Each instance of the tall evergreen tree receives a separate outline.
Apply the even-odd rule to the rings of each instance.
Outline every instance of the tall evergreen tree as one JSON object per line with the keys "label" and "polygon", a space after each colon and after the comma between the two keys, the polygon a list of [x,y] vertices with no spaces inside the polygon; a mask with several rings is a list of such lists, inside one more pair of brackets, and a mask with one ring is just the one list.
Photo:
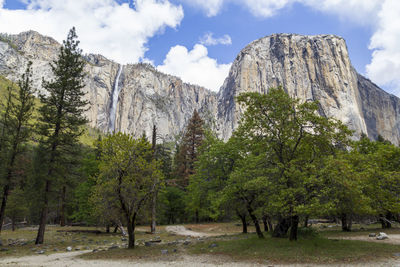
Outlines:
{"label": "tall evergreen tree", "polygon": [[176,175],[178,180],[178,184],[184,188],[188,187],[189,181],[189,176],[194,174],[195,167],[195,163],[197,160],[199,149],[201,145],[204,138],[204,122],[196,110],[195,110],[192,117],[187,125],[186,130],[180,145],[177,150],[176,159]]}
{"label": "tall evergreen tree", "polygon": [[43,137],[41,141],[44,147],[47,151],[47,175],[45,178],[45,190],[43,196],[43,204],[40,219],[40,224],[36,240],[36,244],[42,244],[44,240],[45,225],[46,225],[49,201],[49,195],[51,191],[52,182],[58,177],[60,177],[60,170],[65,169],[63,160],[68,154],[71,147],[78,142],[78,138],[84,131],[80,128],[88,121],[84,118],[83,113],[88,102],[82,100],[84,83],[84,69],[85,63],[81,55],[82,51],[78,48],[79,42],[74,28],[72,28],[62,46],[57,60],[50,64],[54,77],[52,81],[43,81],[43,87],[47,90],[47,94],[39,95],[43,105],[40,109],[40,119],[39,131]]}
{"label": "tall evergreen tree", "polygon": [[14,181],[15,171],[15,166],[17,158],[23,151],[23,146],[28,140],[31,134],[32,126],[29,122],[32,116],[32,113],[34,109],[34,91],[31,84],[32,72],[31,68],[32,62],[29,62],[26,71],[18,82],[18,90],[16,94],[13,93],[12,88],[9,88],[9,92],[6,107],[6,112],[4,115],[2,137],[2,155],[4,156],[2,160],[5,172],[2,174],[4,178],[3,194],[0,212],[0,232],[3,222],[9,193]]}

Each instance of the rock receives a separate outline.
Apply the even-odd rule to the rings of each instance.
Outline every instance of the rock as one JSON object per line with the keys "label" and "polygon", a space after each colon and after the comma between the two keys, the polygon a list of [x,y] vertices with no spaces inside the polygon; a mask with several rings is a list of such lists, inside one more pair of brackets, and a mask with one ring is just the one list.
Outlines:
{"label": "rock", "polygon": [[165,250],[161,250],[161,254],[164,255],[168,254],[168,250],[164,249]]}
{"label": "rock", "polygon": [[175,249],[173,249],[173,252],[177,252],[178,251],[175,247]]}
{"label": "rock", "polygon": [[213,248],[218,247],[218,244],[213,243],[209,245],[209,248]]}
{"label": "rock", "polygon": [[41,250],[36,253],[38,254],[44,254],[46,252],[43,250]]}
{"label": "rock", "polygon": [[377,240],[381,240],[388,239],[389,238],[387,234],[383,232],[380,232],[378,236],[376,238]]}
{"label": "rock", "polygon": [[79,251],[81,249],[79,248],[75,248],[75,251]]}
{"label": "rock", "polygon": [[370,232],[369,237],[376,237],[376,233],[371,233]]}
{"label": "rock", "polygon": [[[282,85],[290,95],[298,97],[301,101],[318,100],[320,105],[319,114],[342,120],[355,132],[355,137],[359,137],[362,132],[375,139],[379,134],[396,145],[400,144],[400,99],[382,90],[370,81],[356,72],[350,61],[345,41],[340,37],[332,35],[320,35],[308,36],[293,34],[273,34],[250,43],[239,53],[232,64],[228,75],[218,94],[202,87],[185,83],[180,78],[161,73],[149,64],[129,64],[121,68],[121,75],[116,79],[120,65],[100,55],[89,54],[84,56],[86,61],[85,98],[91,102],[90,108],[85,114],[91,126],[108,133],[110,120],[115,121],[116,131],[127,132],[139,138],[144,131],[149,138],[152,131],[152,124],[158,125],[158,134],[168,141],[181,132],[195,109],[215,123],[215,127],[220,138],[227,140],[238,125],[244,108],[239,106],[235,99],[240,93],[249,92],[266,93],[270,87]],[[33,31],[6,36],[10,42],[0,41],[0,74],[15,82],[24,71],[29,60],[33,61],[33,86],[43,93],[42,78],[51,79],[51,69],[48,63],[56,59],[59,52],[60,44],[52,38]],[[114,86],[116,82],[121,90],[119,95],[115,116],[111,119],[111,103]]]}
{"label": "rock", "polygon": [[93,249],[92,252],[98,252],[100,250],[96,249]]}
{"label": "rock", "polygon": [[400,253],[393,253],[393,256],[398,257],[400,257]]}
{"label": "rock", "polygon": [[145,242],[145,246],[149,247],[154,245],[154,243],[147,241]]}
{"label": "rock", "polygon": [[188,245],[192,243],[189,241],[184,241],[183,243],[184,245]]}
{"label": "rock", "polygon": [[123,242],[128,241],[128,239],[124,237],[123,238],[122,236],[121,241],[125,241]]}
{"label": "rock", "polygon": [[60,250],[56,248],[53,249],[54,252],[58,252]]}
{"label": "rock", "polygon": [[0,247],[0,251],[5,251],[3,252],[8,251],[9,251],[9,249],[4,247],[2,247],[1,249]]}
{"label": "rock", "polygon": [[120,247],[116,245],[112,245],[114,246],[109,247],[108,250],[117,249]]}
{"label": "rock", "polygon": [[355,130],[354,137],[360,137],[361,133],[367,133],[370,138],[376,138],[379,134],[396,145],[400,142],[400,99],[384,91],[367,79],[356,72],[350,61],[346,44],[343,38],[333,35],[321,35],[307,36],[295,34],[274,34],[252,42],[241,51],[233,62],[228,76],[219,91],[217,116],[216,121],[220,136],[227,140],[238,125],[245,108],[240,106],[234,99],[241,93],[250,92],[266,93],[269,88],[281,85],[290,96],[295,96],[303,101],[312,100],[319,100],[320,114],[338,119],[344,122],[350,129]]}
{"label": "rock", "polygon": [[72,251],[72,247],[68,246],[66,249],[67,252],[68,250],[68,252]]}

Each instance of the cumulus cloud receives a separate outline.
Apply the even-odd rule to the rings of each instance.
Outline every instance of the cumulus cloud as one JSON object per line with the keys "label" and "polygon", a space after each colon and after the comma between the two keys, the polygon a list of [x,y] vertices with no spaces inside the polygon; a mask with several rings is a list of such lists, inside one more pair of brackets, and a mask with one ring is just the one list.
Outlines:
{"label": "cumulus cloud", "polygon": [[227,45],[231,45],[232,43],[231,37],[230,36],[226,34],[221,37],[217,38],[215,38],[211,32],[207,32],[209,33],[205,33],[200,39],[200,44],[202,44],[207,46],[220,45],[218,44]]}
{"label": "cumulus cloud", "polygon": [[386,0],[378,15],[379,21],[379,26],[377,30],[373,35],[371,39],[370,48],[374,50],[371,63],[366,67],[368,77],[375,82],[379,84],[383,84],[388,86],[392,93],[400,96],[400,15],[400,2],[397,0]]}
{"label": "cumulus cloud", "polygon": [[206,14],[207,16],[211,17],[217,15],[222,7],[222,6],[226,0],[180,0],[180,2],[184,2],[188,4],[193,6],[198,7],[203,10]]}
{"label": "cumulus cloud", "polygon": [[196,44],[190,52],[186,47],[178,45],[171,48],[162,64],[157,67],[158,70],[163,72],[178,76],[185,82],[189,82],[203,86],[214,91],[218,91],[219,87],[223,84],[224,80],[228,75],[230,67],[230,64],[219,64],[215,59],[208,57],[208,48],[201,44]]}
{"label": "cumulus cloud", "polygon": [[135,0],[133,9],[126,3],[120,4],[114,0],[70,0],[66,1],[54,0],[27,0],[27,10],[9,10],[2,7],[0,0],[0,32],[17,33],[28,30],[35,30],[43,34],[51,36],[60,41],[64,39],[72,26],[76,27],[81,43],[81,47],[85,52],[98,53],[121,63],[129,63],[136,62],[143,58],[147,49],[146,44],[149,38],[163,31],[167,27],[176,28],[184,17],[183,8],[179,5],[172,4],[167,0]]}

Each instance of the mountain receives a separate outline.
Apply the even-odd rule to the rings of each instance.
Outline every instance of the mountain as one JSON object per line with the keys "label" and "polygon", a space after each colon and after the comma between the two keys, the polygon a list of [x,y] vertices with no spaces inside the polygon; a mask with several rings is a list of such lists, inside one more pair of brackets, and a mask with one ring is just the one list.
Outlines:
{"label": "mountain", "polygon": [[[89,54],[84,56],[87,62],[85,68],[86,76],[85,85],[86,98],[90,103],[90,108],[86,113],[90,126],[95,127],[104,132],[115,130],[130,133],[137,137],[145,132],[147,136],[151,136],[153,124],[157,125],[160,137],[167,140],[173,139],[184,127],[195,109],[209,122],[216,112],[217,94],[199,86],[183,83],[180,78],[158,72],[155,68],[148,64],[129,64],[123,66],[100,55]],[[14,35],[0,35],[0,75],[13,81],[17,80],[24,71],[29,60],[33,62],[33,76],[34,84],[40,94],[44,92],[41,86],[42,78],[51,79],[51,72],[49,63],[56,59],[59,52],[60,44],[50,37],[44,36],[34,31],[29,31]]]}
{"label": "mountain", "polygon": [[229,74],[219,92],[217,117],[218,129],[223,137],[228,137],[237,126],[240,116],[243,112],[242,108],[235,102],[235,96],[245,92],[255,92],[266,93],[270,87],[282,86],[291,96],[299,98],[303,101],[314,100],[319,101],[319,113],[324,116],[333,117],[339,119],[355,131],[354,137],[359,137],[363,132],[374,140],[379,135],[396,144],[400,142],[400,99],[393,95],[387,93],[361,75],[357,73],[351,64],[344,38],[332,35],[324,35],[306,36],[294,34],[275,34],[252,42],[240,52],[233,63]]}
{"label": "mountain", "polygon": [[[202,87],[185,83],[177,77],[161,73],[149,64],[129,64],[123,66],[100,55],[89,54],[84,56],[87,62],[85,69],[87,73],[85,92],[91,105],[86,114],[92,127],[96,127],[105,132],[112,130],[127,132],[139,137],[144,132],[150,137],[153,124],[158,126],[160,136],[169,141],[182,130],[195,109],[213,125],[222,138],[228,139],[237,126],[243,110],[235,101],[235,97],[243,92],[255,92],[266,93],[270,87],[282,86],[292,96],[299,98],[303,101],[318,100],[320,115],[334,117],[341,120],[355,131],[355,138],[364,133],[374,139],[379,135],[396,144],[400,144],[400,99],[384,91],[363,76],[357,73],[351,64],[345,42],[342,38],[332,35],[305,36],[293,34],[275,34],[252,42],[240,52],[233,63],[228,76],[217,94]],[[24,70],[28,60],[33,61],[34,83],[41,90],[41,79],[51,79],[49,63],[57,57],[60,45],[53,39],[32,31],[12,35],[0,35],[0,74],[13,81],[17,79]]]}

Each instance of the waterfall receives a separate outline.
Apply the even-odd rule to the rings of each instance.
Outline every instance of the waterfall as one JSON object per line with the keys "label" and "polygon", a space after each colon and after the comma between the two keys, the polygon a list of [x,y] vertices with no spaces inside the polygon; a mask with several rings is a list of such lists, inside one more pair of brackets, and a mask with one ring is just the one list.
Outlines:
{"label": "waterfall", "polygon": [[115,80],[114,85],[113,91],[111,97],[111,103],[109,115],[109,131],[110,133],[114,132],[115,128],[116,112],[119,95],[121,89],[119,86],[119,82],[120,76],[122,72],[123,66],[121,65],[119,65],[119,69]]}

